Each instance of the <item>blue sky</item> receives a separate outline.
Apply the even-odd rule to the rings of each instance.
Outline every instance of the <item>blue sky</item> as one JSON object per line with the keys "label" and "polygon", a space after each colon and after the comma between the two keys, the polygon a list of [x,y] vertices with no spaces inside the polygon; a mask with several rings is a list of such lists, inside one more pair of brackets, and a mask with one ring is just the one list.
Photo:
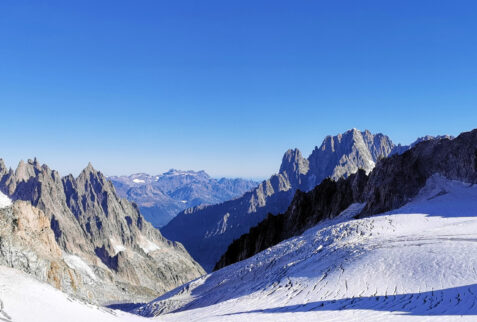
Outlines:
{"label": "blue sky", "polygon": [[138,172],[160,173],[170,168],[205,170],[215,176],[266,177],[277,171],[282,155],[288,148],[299,147],[306,156],[329,134],[336,134],[354,127],[388,134],[394,142],[408,143],[425,134],[456,134],[477,127],[477,1],[198,1],[1,1],[0,6],[0,110],[2,119],[0,156],[12,167],[20,160],[35,156],[63,174],[77,174],[89,161],[108,175]]}

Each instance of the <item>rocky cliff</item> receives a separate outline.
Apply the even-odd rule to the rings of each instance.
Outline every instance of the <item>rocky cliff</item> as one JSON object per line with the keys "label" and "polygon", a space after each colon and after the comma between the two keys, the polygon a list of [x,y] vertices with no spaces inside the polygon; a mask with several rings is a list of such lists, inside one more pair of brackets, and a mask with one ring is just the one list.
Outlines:
{"label": "rocky cliff", "polygon": [[71,175],[61,178],[57,171],[52,170],[35,159],[20,163],[15,171],[6,169],[4,162],[0,161],[0,190],[16,202],[1,210],[2,229],[0,233],[2,261],[9,266],[21,269],[79,298],[96,303],[106,303],[124,301],[142,301],[147,300],[201,275],[204,271],[189,255],[182,245],[167,240],[143,218],[136,205],[118,197],[112,184],[101,172],[97,171],[89,164],[76,179]]}

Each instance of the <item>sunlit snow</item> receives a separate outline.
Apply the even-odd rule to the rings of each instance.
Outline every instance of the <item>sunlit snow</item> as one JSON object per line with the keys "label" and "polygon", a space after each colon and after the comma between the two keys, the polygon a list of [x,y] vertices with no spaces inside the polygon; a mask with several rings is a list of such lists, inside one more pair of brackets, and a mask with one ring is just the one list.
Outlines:
{"label": "sunlit snow", "polygon": [[81,258],[75,255],[68,254],[64,254],[64,259],[66,263],[70,268],[75,269],[86,274],[88,276],[93,280],[96,280],[96,276],[93,271],[88,264],[84,262]]}
{"label": "sunlit snow", "polygon": [[416,199],[392,213],[356,220],[349,220],[350,216],[358,211],[362,205],[356,204],[339,218],[319,224],[302,235],[283,242],[249,259],[200,278],[163,296],[136,311],[147,316],[169,313],[160,316],[161,320],[169,321],[182,320],[303,320],[335,321],[350,320],[431,320],[476,319],[477,312],[477,187],[433,176]]}
{"label": "sunlit snow", "polygon": [[32,277],[22,272],[2,266],[0,266],[0,321],[26,322],[35,321],[64,322],[63,321],[73,322],[96,321],[106,322],[113,321],[148,321],[146,319],[133,315],[118,311],[90,305],[74,299],[60,291],[47,284],[39,282]]}

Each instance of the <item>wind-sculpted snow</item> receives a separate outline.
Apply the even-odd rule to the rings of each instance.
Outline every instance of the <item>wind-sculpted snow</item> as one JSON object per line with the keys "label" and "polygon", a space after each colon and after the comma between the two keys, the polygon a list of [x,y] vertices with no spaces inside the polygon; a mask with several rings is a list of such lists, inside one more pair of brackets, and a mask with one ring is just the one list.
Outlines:
{"label": "wind-sculpted snow", "polygon": [[436,175],[430,178],[417,197],[404,206],[390,213],[363,219],[352,219],[362,208],[364,204],[354,204],[336,218],[320,223],[300,236],[289,239],[252,257],[195,280],[166,294],[134,312],[147,316],[161,315],[164,320],[296,320],[425,320],[476,319],[477,312],[477,186],[448,180]]}

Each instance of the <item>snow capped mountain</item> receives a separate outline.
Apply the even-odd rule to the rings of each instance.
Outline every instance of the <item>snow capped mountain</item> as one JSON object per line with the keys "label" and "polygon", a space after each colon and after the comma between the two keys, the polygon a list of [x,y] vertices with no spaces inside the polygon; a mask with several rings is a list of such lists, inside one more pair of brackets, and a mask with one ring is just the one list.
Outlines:
{"label": "snow capped mountain", "polygon": [[161,321],[197,320],[270,320],[274,321],[305,320],[333,321],[354,320],[378,321],[387,320],[421,320],[426,317],[435,320],[474,319],[477,312],[476,298],[477,260],[477,186],[450,180],[438,175],[430,177],[417,196],[400,208],[384,214],[362,219],[352,219],[363,210],[364,204],[354,203],[337,217],[322,222],[300,235],[287,240],[252,257],[190,282],[135,310],[139,314],[150,316],[162,314]]}
{"label": "snow capped mountain", "polygon": [[275,214],[284,212],[290,204],[297,189],[307,191],[313,188],[325,178],[330,177],[334,179],[345,178],[363,168],[368,172],[372,170],[379,158],[388,155],[392,150],[394,146],[390,139],[385,135],[379,134],[374,135],[368,131],[359,132],[355,128],[342,134],[326,137],[321,146],[315,148],[311,155],[306,160],[298,149],[288,150],[283,157],[279,173],[264,181],[253,190],[234,200],[211,206],[201,206],[183,211],[161,229],[162,234],[172,240],[180,241],[194,258],[203,266],[206,271],[211,271],[217,262],[232,242],[261,221],[270,213]]}
{"label": "snow capped mountain", "polygon": [[251,180],[222,178],[218,179],[211,178],[205,171],[185,171],[173,169],[159,175],[150,175],[143,173],[134,174],[129,176],[115,176],[109,177],[115,186],[120,196],[138,204],[142,214],[156,227],[161,227],[169,222],[176,214],[185,209],[204,204],[214,204],[233,199],[254,188],[258,183]]}

